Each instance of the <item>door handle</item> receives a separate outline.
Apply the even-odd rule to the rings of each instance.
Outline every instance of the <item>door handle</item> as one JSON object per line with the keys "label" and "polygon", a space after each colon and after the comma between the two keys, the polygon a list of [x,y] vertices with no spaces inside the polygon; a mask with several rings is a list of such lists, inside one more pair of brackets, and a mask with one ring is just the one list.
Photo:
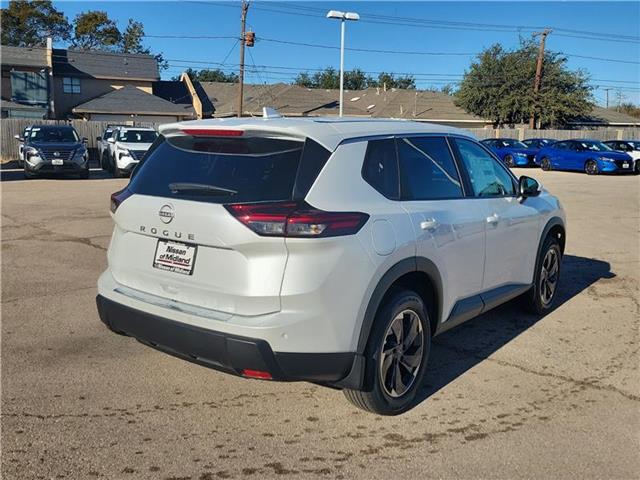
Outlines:
{"label": "door handle", "polygon": [[500,219],[500,216],[497,214],[495,213],[490,216],[486,218],[487,223],[494,225],[498,223]]}
{"label": "door handle", "polygon": [[436,219],[432,218],[430,218],[423,221],[419,224],[422,230],[429,230],[434,229],[438,227],[439,223]]}

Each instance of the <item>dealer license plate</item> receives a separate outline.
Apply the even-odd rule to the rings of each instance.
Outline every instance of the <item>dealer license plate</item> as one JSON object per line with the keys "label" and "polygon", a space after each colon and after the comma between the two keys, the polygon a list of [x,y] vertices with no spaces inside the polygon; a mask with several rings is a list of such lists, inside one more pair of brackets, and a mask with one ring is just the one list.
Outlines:
{"label": "dealer license plate", "polygon": [[52,159],[51,164],[57,166],[65,164],[63,163],[65,162],[61,159]]}
{"label": "dealer license plate", "polygon": [[628,164],[630,163],[624,162],[622,166],[624,168],[629,168],[630,165]]}
{"label": "dealer license plate", "polygon": [[197,246],[168,240],[159,239],[157,245],[154,258],[153,267],[159,269],[187,275],[192,275],[197,251]]}

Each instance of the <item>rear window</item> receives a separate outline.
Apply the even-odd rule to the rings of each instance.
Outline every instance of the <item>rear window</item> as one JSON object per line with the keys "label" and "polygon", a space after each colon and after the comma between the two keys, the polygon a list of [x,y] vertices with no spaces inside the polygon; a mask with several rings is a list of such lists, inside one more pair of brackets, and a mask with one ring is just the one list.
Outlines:
{"label": "rear window", "polygon": [[[331,153],[310,139],[304,141],[269,137],[247,137],[237,138],[178,136],[167,139],[161,136],[151,148],[135,173],[128,187],[133,193],[214,203],[236,203],[289,200],[294,199],[294,187],[299,174],[304,172],[304,191],[300,193],[296,187],[296,195],[305,195],[319,172],[317,157],[320,148],[325,162]],[[309,168],[300,168],[305,151],[312,153],[314,159],[313,178],[309,179]]]}

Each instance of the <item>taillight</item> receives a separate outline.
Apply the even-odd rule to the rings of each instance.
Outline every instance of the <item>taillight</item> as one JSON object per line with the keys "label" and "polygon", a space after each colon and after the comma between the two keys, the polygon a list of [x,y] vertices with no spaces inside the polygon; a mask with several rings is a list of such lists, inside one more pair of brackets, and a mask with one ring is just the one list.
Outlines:
{"label": "taillight", "polygon": [[307,238],[330,237],[356,234],[369,218],[368,214],[356,212],[329,212],[316,209],[304,203],[288,202],[279,202],[275,203],[239,204],[224,205],[228,211],[238,220],[259,235],[267,236]]}
{"label": "taillight", "polygon": [[249,369],[243,369],[242,371],[242,375],[246,377],[251,378],[266,380],[272,380],[272,376],[269,372]]}
{"label": "taillight", "polygon": [[180,130],[186,135],[195,136],[205,136],[228,137],[233,137],[242,136],[244,132],[243,130],[232,129],[202,128],[185,128]]}
{"label": "taillight", "polygon": [[121,190],[116,192],[111,195],[110,209],[113,214],[123,201],[130,197],[134,193],[131,191],[127,189],[129,188],[125,188]]}

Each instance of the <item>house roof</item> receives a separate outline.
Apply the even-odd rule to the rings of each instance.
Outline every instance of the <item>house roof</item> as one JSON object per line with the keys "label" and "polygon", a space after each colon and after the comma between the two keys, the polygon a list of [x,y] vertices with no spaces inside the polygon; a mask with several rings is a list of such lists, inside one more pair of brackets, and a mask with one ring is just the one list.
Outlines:
{"label": "house roof", "polygon": [[157,96],[153,95],[131,85],[128,85],[88,101],[73,108],[73,113],[94,113],[117,114],[156,115],[172,115],[186,117],[195,115],[191,105],[175,104]]}
{"label": "house roof", "polygon": [[187,127],[194,129],[226,128],[239,129],[244,131],[245,136],[249,136],[255,132],[271,132],[303,138],[307,137],[311,138],[332,151],[345,139],[368,137],[379,135],[398,134],[431,133],[452,134],[473,137],[469,132],[461,129],[428,123],[404,120],[376,119],[357,117],[287,117],[268,118],[256,117],[252,118],[245,117],[241,118],[219,118],[164,124],[159,127],[160,132],[167,135],[178,134],[182,128]]}
{"label": "house roof", "polygon": [[595,106],[592,111],[591,114],[572,123],[577,124],[585,124],[600,125],[605,124],[613,126],[640,126],[640,119],[627,114],[623,112],[619,112],[612,108],[606,108]]}
{"label": "house roof", "polygon": [[2,45],[0,49],[1,62],[3,66],[20,66],[25,67],[44,68],[48,66],[47,62],[46,47],[18,47]]}
{"label": "house roof", "polygon": [[[153,83],[153,94],[175,104],[186,105],[192,106],[192,100],[189,91],[185,83],[181,81],[166,81],[162,80]],[[195,91],[202,104],[203,112],[203,116],[211,116],[215,110],[214,106],[202,87],[198,81],[192,81]]]}
{"label": "house roof", "polygon": [[67,49],[53,49],[53,69],[54,75],[63,76],[79,76],[106,79],[155,81],[160,79],[157,61],[152,55],[115,53],[99,51],[90,51]]}
{"label": "house roof", "polygon": [[42,112],[46,113],[47,109],[46,107],[17,103],[7,99],[3,98],[2,97],[1,102],[1,108],[7,110],[13,110],[34,111]]}
{"label": "house roof", "polygon": [[[384,90],[380,88],[368,88],[363,90],[346,90],[344,94],[344,115],[380,118],[398,118],[436,122],[451,122],[477,124],[491,123],[470,113],[455,105],[453,97],[439,92],[394,89]],[[339,90],[312,89],[293,85],[282,84],[264,85],[249,85],[244,88],[244,109],[246,114],[260,115],[263,106],[275,107],[281,114],[307,116],[334,115],[339,114]],[[236,112],[237,84],[213,82],[203,82],[202,86],[216,107],[216,116],[229,116]]]}

